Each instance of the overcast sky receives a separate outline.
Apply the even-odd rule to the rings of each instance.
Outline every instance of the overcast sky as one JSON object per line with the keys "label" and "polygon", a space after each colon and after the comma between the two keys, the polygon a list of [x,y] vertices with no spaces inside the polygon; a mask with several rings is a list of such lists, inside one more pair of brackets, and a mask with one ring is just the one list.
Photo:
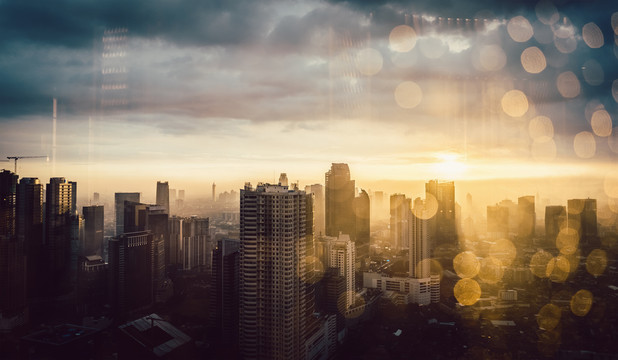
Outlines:
{"label": "overcast sky", "polygon": [[[281,171],[304,184],[322,182],[331,162],[348,162],[358,185],[379,188],[381,180],[407,181],[446,178],[465,181],[504,178],[590,177],[599,179],[606,195],[617,197],[618,136],[616,129],[618,90],[618,3],[611,1],[416,1],[103,1],[0,1],[0,156],[47,155],[49,160],[20,160],[18,172],[21,176],[62,176],[79,181],[86,192],[141,190],[140,183],[166,179],[181,186],[207,189],[213,181],[235,187],[246,181],[273,181]],[[58,102],[55,148],[52,121],[52,98]]]}

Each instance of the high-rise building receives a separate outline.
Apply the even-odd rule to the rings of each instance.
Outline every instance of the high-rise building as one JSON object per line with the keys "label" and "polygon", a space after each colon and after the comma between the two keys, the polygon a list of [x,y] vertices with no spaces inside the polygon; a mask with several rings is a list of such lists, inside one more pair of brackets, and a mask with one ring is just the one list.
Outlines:
{"label": "high-rise building", "polygon": [[168,215],[170,212],[170,205],[169,186],[167,181],[163,182],[158,180],[156,190],[156,204],[163,206],[166,210]]}
{"label": "high-rise building", "polygon": [[24,243],[27,259],[27,291],[29,299],[41,296],[45,280],[44,281],[45,270],[43,264],[43,186],[37,178],[22,178],[17,186],[16,215],[16,233],[19,241]]}
{"label": "high-rise building", "polygon": [[330,237],[326,238],[327,256],[327,266],[330,268],[337,268],[339,275],[344,277],[346,285],[345,290],[345,311],[354,305],[356,293],[355,288],[355,268],[356,252],[355,245],[350,239],[349,235],[344,234],[340,234],[338,238]]}
{"label": "high-rise building", "polygon": [[369,196],[365,190],[361,190],[357,197],[354,200],[354,210],[356,217],[356,253],[359,258],[363,258],[369,256],[370,238],[370,225],[371,221],[370,216],[370,201]]}
{"label": "high-rise building", "polygon": [[84,206],[82,210],[84,221],[84,228],[83,243],[80,249],[80,256],[85,256],[96,255],[103,256],[104,240],[104,206],[100,205],[95,205],[91,206]]}
{"label": "high-rise building", "polygon": [[210,238],[209,233],[209,218],[202,218],[195,216],[186,218],[173,216],[169,219],[170,238],[170,263],[179,265],[183,270],[193,270],[210,271],[212,264],[212,252],[215,247]]}
{"label": "high-rise building", "polygon": [[45,222],[43,259],[47,265],[45,274],[47,278],[46,287],[48,295],[57,295],[69,292],[75,281],[77,268],[77,258],[78,238],[79,234],[75,232],[75,222],[79,221],[76,210],[76,199],[77,183],[69,182],[63,177],[50,178],[50,180],[46,187]]}
{"label": "high-rise building", "polygon": [[455,189],[454,182],[441,182],[437,180],[431,180],[425,184],[426,194],[430,194],[434,197],[438,204],[438,209],[436,214],[435,229],[431,232],[435,234],[434,238],[437,245],[444,245],[442,244],[455,245],[458,243],[457,237],[457,233],[455,205]]}
{"label": "high-rise building", "polygon": [[100,199],[100,194],[98,192],[94,192],[93,195],[93,204],[97,205],[98,203],[99,205]]}
{"label": "high-rise building", "polygon": [[494,206],[487,206],[487,232],[495,238],[504,238],[508,236],[509,230],[509,208],[498,204]]}
{"label": "high-rise building", "polygon": [[548,247],[556,247],[556,239],[561,229],[567,226],[567,214],[565,206],[555,205],[557,206],[546,206],[545,211],[545,236],[546,238],[544,246]]}
{"label": "high-rise building", "polygon": [[314,300],[307,296],[306,267],[305,253],[308,233],[312,230],[307,227],[307,196],[303,191],[291,190],[284,186],[260,184],[254,189],[250,184],[246,184],[240,195],[240,295],[239,299],[240,317],[239,322],[240,326],[239,343],[241,357],[247,359],[304,359],[305,341],[308,334],[308,322],[307,313],[313,312]]}
{"label": "high-rise building", "polygon": [[390,226],[391,248],[398,250],[408,249],[409,245],[409,238],[410,236],[408,223],[410,215],[410,199],[408,199],[402,194],[394,194],[390,196]]}
{"label": "high-rise building", "polygon": [[284,186],[288,186],[288,178],[286,173],[281,173],[279,179],[279,185]]}
{"label": "high-rise building", "polygon": [[350,235],[351,239],[355,242],[356,229],[355,225],[356,217],[354,213],[355,181],[350,179],[350,173],[348,165],[343,163],[333,163],[330,170],[325,175],[325,221],[326,235],[337,237],[341,233]]}
{"label": "high-rise building", "polygon": [[518,198],[518,225],[517,229],[518,237],[518,243],[523,246],[527,246],[531,245],[531,241],[535,234],[536,221],[535,202],[535,196],[524,196]]}
{"label": "high-rise building", "polygon": [[124,233],[124,205],[125,201],[128,201],[138,203],[140,202],[140,193],[133,192],[135,193],[115,193],[115,207],[116,229],[116,237]]}
{"label": "high-rise building", "polygon": [[150,231],[152,235],[153,261],[153,286],[152,288],[155,293],[155,299],[157,302],[164,301],[166,290],[172,290],[167,285],[165,272],[166,256],[166,244],[169,244],[168,217],[165,207],[158,205],[153,205],[129,202],[125,202],[125,227],[125,232]]}
{"label": "high-rise building", "polygon": [[568,222],[568,227],[577,231],[579,236],[580,244],[587,248],[600,246],[600,241],[598,235],[597,212],[597,203],[596,199],[570,199],[567,204]]}
{"label": "high-rise building", "polygon": [[239,271],[239,256],[240,242],[236,239],[222,239],[218,241],[217,246],[213,251],[212,260],[212,276],[214,289],[211,293],[211,318],[216,329],[220,331],[224,344],[236,347],[238,340],[238,307],[239,283],[238,279]]}
{"label": "high-rise building", "polygon": [[118,313],[122,314],[150,306],[154,302],[153,293],[153,234],[149,231],[139,231],[126,233],[109,240],[109,269],[108,278],[110,283],[109,288],[109,299],[113,309]]}
{"label": "high-rise building", "polygon": [[9,330],[25,322],[26,296],[26,258],[24,242],[17,237],[16,230],[16,196],[18,176],[10,171],[5,170],[0,173],[0,290],[0,331]]}
{"label": "high-rise building", "polygon": [[325,235],[325,208],[324,189],[323,185],[319,184],[314,184],[312,185],[307,185],[305,188],[305,192],[308,194],[313,194],[314,198],[313,202],[314,234],[318,236]]}
{"label": "high-rise building", "polygon": [[411,239],[409,247],[409,269],[410,277],[418,279],[428,278],[430,275],[430,265],[428,261],[422,261],[430,258],[431,251],[430,226],[431,222],[435,221],[427,203],[419,198],[414,200],[414,207],[409,218],[410,223]]}

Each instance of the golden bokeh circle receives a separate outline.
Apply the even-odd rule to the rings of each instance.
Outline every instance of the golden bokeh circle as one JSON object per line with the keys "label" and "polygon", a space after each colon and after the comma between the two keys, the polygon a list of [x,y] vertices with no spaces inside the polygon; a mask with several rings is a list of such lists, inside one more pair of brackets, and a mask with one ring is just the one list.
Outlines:
{"label": "golden bokeh circle", "polygon": [[443,274],[443,269],[439,261],[435,259],[430,258],[426,258],[417,263],[416,267],[417,269],[417,273],[423,273],[423,270],[428,270],[429,275],[438,275],[441,281]]}
{"label": "golden bokeh circle", "polygon": [[413,213],[417,218],[426,220],[430,219],[434,217],[438,210],[438,204],[437,200],[434,195],[430,194],[431,193],[426,193],[426,198],[424,202],[424,206],[418,208],[414,206]]}
{"label": "golden bokeh circle", "polygon": [[[618,171],[614,171],[607,173],[604,179],[604,190],[606,195],[610,198],[614,199],[618,199]],[[614,203],[610,201],[609,205],[611,209],[615,208],[617,207],[613,207]]]}
{"label": "golden bokeh circle", "polygon": [[530,120],[528,127],[528,131],[531,138],[537,142],[541,143],[550,141],[554,135],[554,129],[552,121],[549,117],[541,115],[535,117]]}
{"label": "golden bokeh circle", "polygon": [[499,260],[503,266],[509,267],[515,258],[516,258],[517,252],[515,245],[511,241],[507,239],[498,239],[491,245],[489,251],[489,255]]}
{"label": "golden bokeh circle", "polygon": [[532,257],[530,263],[530,269],[532,273],[536,276],[540,278],[548,278],[547,270],[549,262],[553,259],[552,254],[543,250],[538,250]]}
{"label": "golden bokeh circle", "polygon": [[547,64],[546,59],[541,49],[535,46],[527,48],[523,51],[520,58],[523,68],[529,73],[533,74],[537,74],[541,72],[545,69]]}
{"label": "golden bokeh circle", "polygon": [[573,142],[574,149],[577,156],[584,159],[592,158],[596,152],[596,142],[593,134],[587,131],[583,131],[575,135]]}
{"label": "golden bokeh circle", "polygon": [[464,278],[459,280],[456,284],[454,288],[454,295],[458,302],[463,305],[467,306],[474,305],[480,298],[481,294],[481,290],[480,286],[477,281],[468,278]]}
{"label": "golden bokeh circle", "polygon": [[581,317],[586,316],[589,312],[592,306],[593,302],[593,295],[590,291],[582,289],[576,292],[573,296],[570,301],[570,308],[572,313],[577,316]]}
{"label": "golden bokeh circle", "polygon": [[548,262],[546,274],[552,282],[561,283],[566,281],[571,271],[571,266],[568,258],[563,255],[559,255]]}
{"label": "golden bokeh circle", "polygon": [[529,106],[528,100],[526,96],[522,91],[518,90],[511,90],[506,92],[502,98],[501,103],[503,111],[508,115],[512,117],[520,117],[524,115],[528,110]]}
{"label": "golden bokeh circle", "polygon": [[422,100],[423,96],[422,90],[419,85],[412,81],[406,81],[399,84],[396,88],[394,94],[395,100],[397,104],[401,107],[405,109],[411,109],[419,105]]}
{"label": "golden bokeh circle", "polygon": [[589,254],[586,259],[586,270],[592,275],[596,277],[602,275],[607,267],[608,261],[607,254],[604,250],[600,249],[594,249]]}
{"label": "golden bokeh circle", "polygon": [[479,54],[479,63],[482,70],[489,71],[496,71],[502,69],[506,65],[507,59],[503,49],[498,45],[493,44],[491,45],[486,45],[481,48]]}
{"label": "golden bokeh circle", "polygon": [[537,315],[537,323],[539,328],[550,331],[556,328],[560,321],[561,317],[561,309],[557,306],[553,304],[547,304],[542,307]]}
{"label": "golden bokeh circle", "polygon": [[403,53],[408,52],[413,49],[416,44],[417,39],[417,35],[415,30],[411,27],[407,25],[399,25],[392,29],[389,35],[389,43],[391,50],[396,52]]}
{"label": "golden bokeh circle", "polygon": [[563,227],[560,231],[556,239],[556,246],[562,254],[569,255],[575,253],[578,248],[579,244],[579,235],[578,231],[572,228],[568,227]]}
{"label": "golden bokeh circle", "polygon": [[479,272],[480,268],[480,263],[477,258],[475,254],[469,251],[458,253],[453,260],[454,269],[458,276],[462,278],[472,278],[476,276]]}
{"label": "golden bokeh circle", "polygon": [[534,34],[532,26],[526,18],[522,16],[516,16],[509,20],[507,27],[507,31],[510,36],[514,41],[519,42],[525,42],[529,40]]}
{"label": "golden bokeh circle", "polygon": [[580,93],[581,89],[580,81],[574,73],[570,71],[562,72],[557,78],[556,83],[559,93],[565,98],[573,98],[577,97]]}
{"label": "golden bokeh circle", "polygon": [[594,49],[602,47],[604,43],[604,38],[603,34],[601,30],[593,21],[584,25],[582,29],[582,36],[585,42],[589,47]]}
{"label": "golden bokeh circle", "polygon": [[595,135],[602,137],[609,137],[612,133],[612,120],[610,114],[604,109],[599,109],[594,112],[591,117],[591,126],[593,131]]}
{"label": "golden bokeh circle", "polygon": [[490,256],[490,257],[485,258],[480,261],[480,270],[478,274],[479,278],[487,283],[492,284],[499,283],[497,282],[501,281],[504,274],[504,270],[502,264],[499,260],[495,258]]}
{"label": "golden bokeh circle", "polygon": [[382,69],[383,63],[383,58],[381,54],[378,50],[371,48],[366,48],[361,50],[357,53],[356,60],[356,66],[359,72],[364,75],[369,76],[375,75]]}

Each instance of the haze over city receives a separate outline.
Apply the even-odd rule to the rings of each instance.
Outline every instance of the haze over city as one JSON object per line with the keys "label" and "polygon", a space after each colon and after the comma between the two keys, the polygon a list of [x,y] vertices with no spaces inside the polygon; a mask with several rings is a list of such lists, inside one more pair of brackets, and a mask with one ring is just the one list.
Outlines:
{"label": "haze over city", "polygon": [[580,358],[585,355],[615,358],[618,350],[611,337],[618,328],[618,72],[618,2],[597,0],[455,1],[350,0],[232,1],[0,1],[0,285],[10,290],[0,294],[0,358],[65,358],[71,353],[104,359],[153,357],[266,359],[493,358]]}

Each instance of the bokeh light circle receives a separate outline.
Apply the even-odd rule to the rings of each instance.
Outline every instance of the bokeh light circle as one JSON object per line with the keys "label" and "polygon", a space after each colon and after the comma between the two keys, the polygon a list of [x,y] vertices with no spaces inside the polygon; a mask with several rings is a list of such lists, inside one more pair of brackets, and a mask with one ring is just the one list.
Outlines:
{"label": "bokeh light circle", "polygon": [[517,42],[525,42],[529,40],[533,35],[533,29],[530,23],[525,17],[521,16],[517,16],[508,21],[507,27],[507,31],[512,39]]}
{"label": "bokeh light circle", "polygon": [[548,252],[543,250],[538,250],[532,257],[530,261],[530,269],[532,273],[536,276],[540,278],[548,278],[547,270],[549,262],[553,259],[552,254]]}
{"label": "bokeh light circle", "polygon": [[557,306],[553,304],[545,304],[540,310],[537,316],[537,323],[539,328],[550,331],[557,327],[561,319],[561,309]]}
{"label": "bokeh light circle", "polygon": [[533,74],[537,74],[543,71],[546,67],[547,63],[544,55],[542,51],[538,47],[534,46],[525,49],[522,53],[520,58],[523,68],[529,73]]}
{"label": "bokeh light circle", "polygon": [[512,117],[520,117],[524,115],[528,110],[529,106],[527,97],[522,91],[518,90],[509,90],[502,98],[501,103],[503,111],[508,115]]}
{"label": "bokeh light circle", "polygon": [[607,173],[604,179],[604,190],[606,195],[611,198],[618,198],[618,171],[614,171]]}
{"label": "bokeh light circle", "polygon": [[356,60],[356,66],[359,72],[364,75],[369,76],[375,75],[382,69],[383,63],[383,58],[381,54],[378,50],[371,48],[366,48],[361,50],[357,53]]}
{"label": "bokeh light circle", "polygon": [[612,120],[610,115],[605,109],[601,109],[596,111],[592,114],[591,120],[591,124],[594,134],[601,137],[607,137],[611,135],[612,131]]}
{"label": "bokeh light circle", "polygon": [[535,11],[538,19],[545,25],[552,25],[556,23],[559,19],[559,14],[556,7],[549,1],[545,0],[541,0],[543,1],[539,1],[535,7]]}
{"label": "bokeh light circle", "polygon": [[502,265],[509,267],[515,258],[516,258],[517,252],[515,245],[511,241],[507,239],[499,239],[490,246],[489,255],[499,260]]}
{"label": "bokeh light circle", "polygon": [[426,220],[430,219],[434,217],[438,210],[438,202],[436,198],[431,193],[426,193],[426,198],[423,207],[419,208],[416,207],[412,210],[414,215],[418,218]]}
{"label": "bokeh light circle", "polygon": [[593,295],[590,291],[582,289],[576,292],[571,299],[570,304],[570,308],[572,313],[577,316],[581,317],[586,316],[589,312],[592,306],[593,300]]}
{"label": "bokeh light circle", "polygon": [[472,278],[476,276],[479,272],[480,268],[480,263],[477,258],[475,254],[470,251],[467,251],[457,254],[453,260],[453,266],[455,271],[459,277],[464,278]]}
{"label": "bokeh light circle", "polygon": [[550,141],[553,137],[554,133],[554,130],[552,121],[549,117],[540,115],[542,116],[537,116],[531,119],[529,123],[528,130],[530,137],[534,140],[541,143]]}
{"label": "bokeh light circle", "polygon": [[411,27],[407,25],[399,25],[392,29],[389,35],[389,41],[390,49],[397,52],[403,53],[408,52],[414,48],[416,44],[417,39],[417,35],[415,30]]}
{"label": "bokeh light circle", "polygon": [[556,239],[556,246],[562,254],[567,255],[573,254],[577,251],[579,244],[579,235],[578,231],[570,227],[563,227],[560,231]]}
{"label": "bokeh light circle", "polygon": [[481,294],[481,290],[480,286],[477,281],[468,278],[464,278],[459,280],[455,285],[454,290],[454,295],[458,302],[463,305],[467,306],[474,305],[480,298]]}
{"label": "bokeh light circle", "polygon": [[574,138],[574,149],[577,156],[584,159],[592,158],[596,152],[596,142],[592,133],[584,131],[577,134]]}
{"label": "bokeh light circle", "polygon": [[546,273],[552,282],[561,283],[565,282],[568,276],[571,271],[571,265],[567,257],[563,255],[559,255],[548,262]]}
{"label": "bokeh light circle", "polygon": [[504,274],[504,270],[501,261],[491,256],[481,260],[480,265],[480,270],[478,274],[479,278],[487,283],[492,284],[499,283],[497,282],[501,281]]}
{"label": "bokeh light circle", "polygon": [[562,73],[557,77],[556,83],[559,93],[565,98],[573,98],[577,97],[580,93],[581,89],[579,80],[575,74],[571,71],[567,71]]}
{"label": "bokeh light circle", "polygon": [[586,269],[591,275],[595,276],[599,276],[603,274],[606,268],[608,263],[607,254],[604,250],[600,249],[594,249],[589,254],[586,259]]}
{"label": "bokeh light circle", "polygon": [[394,93],[396,103],[401,107],[405,109],[411,109],[415,107],[422,101],[423,95],[422,91],[419,85],[412,81],[405,81],[398,85]]}
{"label": "bokeh light circle", "polygon": [[597,86],[602,84],[604,80],[604,72],[602,67],[597,61],[593,59],[588,59],[584,64],[582,68],[584,79],[589,85],[593,86]]}
{"label": "bokeh light circle", "polygon": [[604,43],[604,38],[603,34],[601,30],[593,21],[584,25],[582,31],[582,36],[585,42],[589,47],[594,49],[602,47]]}
{"label": "bokeh light circle", "polygon": [[481,48],[479,62],[482,70],[489,71],[496,71],[502,69],[506,65],[507,59],[505,54],[503,50],[500,46],[496,45],[486,45]]}

